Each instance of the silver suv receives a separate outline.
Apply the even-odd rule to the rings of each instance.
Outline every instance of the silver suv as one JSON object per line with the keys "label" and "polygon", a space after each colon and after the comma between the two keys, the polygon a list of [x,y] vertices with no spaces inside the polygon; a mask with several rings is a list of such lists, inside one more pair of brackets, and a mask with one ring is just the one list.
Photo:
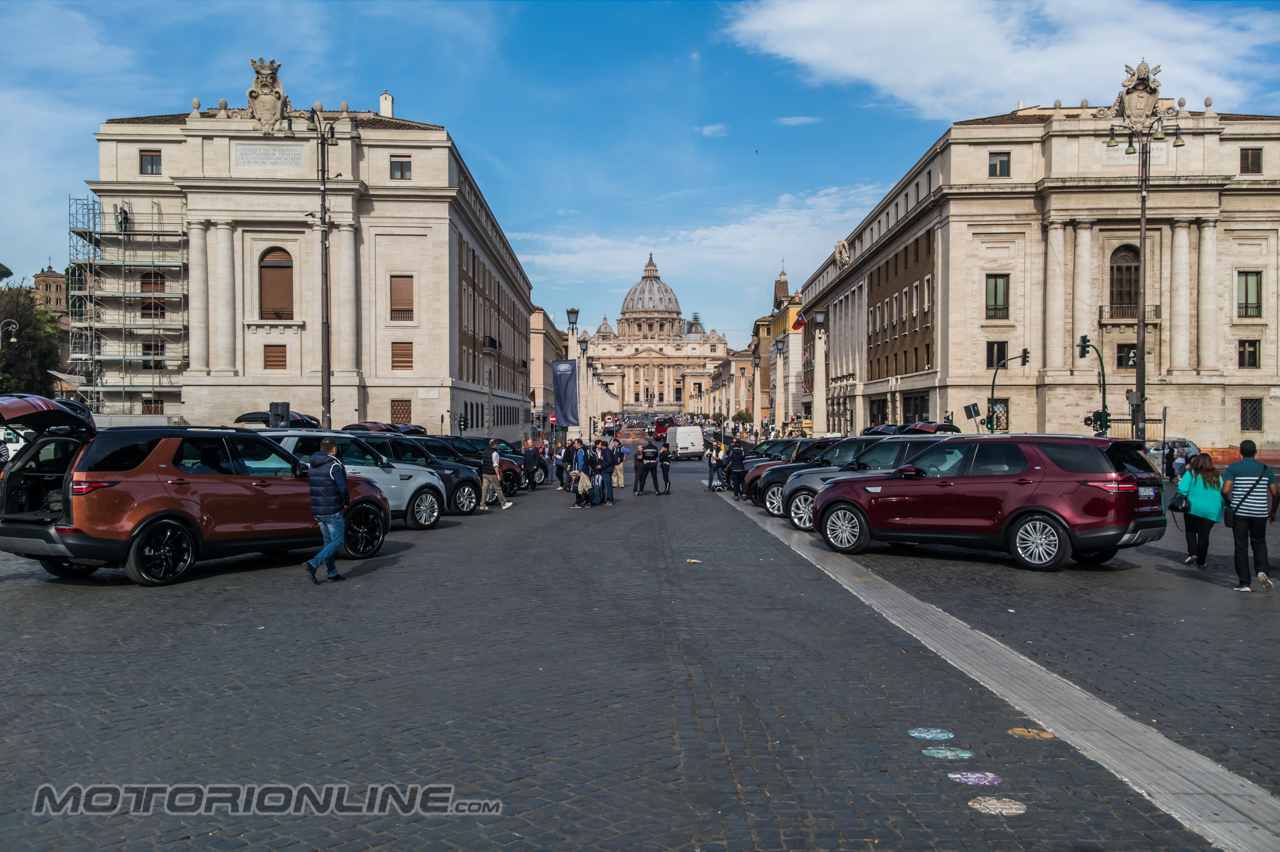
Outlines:
{"label": "silver suv", "polygon": [[954,433],[947,434],[890,436],[872,445],[842,465],[810,468],[798,471],[789,477],[784,487],[783,500],[785,515],[797,530],[814,531],[813,509],[815,494],[832,478],[863,474],[876,474],[894,471],[905,461],[932,444],[957,437]]}
{"label": "silver suv", "polygon": [[387,497],[392,519],[402,520],[412,529],[430,530],[437,525],[445,504],[447,490],[437,472],[424,467],[388,459],[349,432],[302,429],[267,429],[260,432],[274,440],[305,464],[318,451],[322,438],[331,437],[337,442],[338,456],[348,473],[368,477],[377,483]]}

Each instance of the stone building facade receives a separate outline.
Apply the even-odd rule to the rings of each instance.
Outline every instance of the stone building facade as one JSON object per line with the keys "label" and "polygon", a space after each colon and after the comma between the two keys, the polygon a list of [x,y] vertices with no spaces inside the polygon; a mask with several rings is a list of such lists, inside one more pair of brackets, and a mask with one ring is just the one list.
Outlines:
{"label": "stone building facade", "polygon": [[1087,432],[1082,418],[1101,406],[1097,357],[1079,358],[1075,343],[1088,334],[1105,358],[1109,409],[1114,417],[1127,415],[1124,392],[1133,387],[1137,323],[1147,324],[1148,419],[1168,411],[1167,432],[1209,446],[1229,446],[1247,438],[1280,445],[1280,117],[1233,114],[1187,110],[1184,101],[1157,100],[1167,138],[1153,142],[1146,251],[1146,316],[1137,317],[1138,164],[1120,131],[1118,147],[1107,147],[1112,128],[1123,120],[1123,93],[1112,107],[1031,107],[1000,116],[957,122],[935,142],[810,277],[802,289],[805,313],[828,310],[827,398],[832,431],[852,431],[873,423],[953,416],[963,425],[965,404],[978,403],[985,414],[995,365],[1027,348],[1030,364],[1011,363],[996,377],[996,427],[1018,431]]}
{"label": "stone building facade", "polygon": [[556,327],[553,319],[541,307],[535,306],[530,319],[530,386],[532,413],[532,424],[535,431],[551,432],[551,418],[555,410],[555,396],[552,372],[552,362],[568,358],[566,335]]}
{"label": "stone building facade", "polygon": [[65,274],[55,270],[50,265],[48,268],[36,273],[33,277],[33,289],[37,306],[45,309],[59,317],[60,321],[64,321],[68,311],[67,279]]}
{"label": "stone building facade", "polygon": [[[310,111],[291,109],[275,64],[258,62],[248,108],[200,109],[196,100],[190,113],[110,119],[98,131],[99,179],[89,183],[105,222],[129,210],[131,223],[154,220],[178,230],[184,244],[164,271],[168,321],[186,334],[173,364],[165,412],[195,424],[229,424],[237,415],[282,399],[306,413],[320,415],[322,244],[329,241],[333,426],[367,420],[421,423],[431,431],[455,429],[460,413],[484,433],[514,439],[528,432],[531,284],[450,136],[443,127],[394,117],[391,96],[383,95],[378,112],[315,107],[328,158],[328,211],[321,211],[317,135]],[[149,284],[126,276],[121,283],[126,306],[133,287]],[[119,396],[102,395],[103,407],[128,403],[127,388]],[[110,388],[113,364],[106,364],[103,381]]]}
{"label": "stone building facade", "polygon": [[696,313],[686,322],[675,293],[660,277],[651,254],[640,281],[630,289],[623,301],[615,332],[606,317],[593,334],[580,335],[588,341],[586,382],[600,384],[595,413],[619,407],[623,414],[677,415],[691,411],[691,399],[710,392],[716,366],[729,354],[725,338],[713,329],[706,332]]}

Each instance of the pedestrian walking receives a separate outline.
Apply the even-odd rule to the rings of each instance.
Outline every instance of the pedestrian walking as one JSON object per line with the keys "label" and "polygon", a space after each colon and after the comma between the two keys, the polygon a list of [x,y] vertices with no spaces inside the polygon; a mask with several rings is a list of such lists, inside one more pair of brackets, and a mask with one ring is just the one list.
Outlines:
{"label": "pedestrian walking", "polygon": [[536,474],[539,469],[540,458],[532,440],[526,440],[524,445],[523,460],[523,467],[527,482],[526,485],[527,491],[531,492],[536,489]]}
{"label": "pedestrian walking", "polygon": [[1223,518],[1222,478],[1209,455],[1202,452],[1193,458],[1187,472],[1179,482],[1177,493],[1187,497],[1191,504],[1184,515],[1186,540],[1188,553],[1185,564],[1194,564],[1199,568],[1205,568],[1210,535],[1214,525]]}
{"label": "pedestrian walking", "polygon": [[1163,465],[1165,477],[1172,481],[1174,477],[1174,464],[1175,450],[1172,444],[1167,442],[1163,456]]}
{"label": "pedestrian walking", "polygon": [[659,493],[658,476],[659,450],[650,437],[642,448],[638,451],[642,464],[637,494],[643,496],[646,481],[652,476],[655,493]]}
{"label": "pedestrian walking", "polygon": [[571,468],[569,461],[571,449],[571,443],[567,448],[564,441],[558,441],[555,454],[556,474],[560,484],[557,490],[568,490],[567,482]]}
{"label": "pedestrian walking", "polygon": [[[665,441],[659,451],[659,467],[662,475],[663,483],[662,489],[658,494],[670,494],[670,480],[669,480],[671,461],[671,454]],[[657,484],[655,480],[655,488]]]}
{"label": "pedestrian walking", "polygon": [[1278,492],[1275,477],[1270,468],[1256,460],[1257,447],[1254,441],[1247,439],[1241,442],[1240,449],[1243,459],[1228,466],[1224,478],[1223,495],[1231,511],[1234,542],[1234,564],[1239,582],[1234,588],[1241,592],[1251,592],[1251,575],[1248,556],[1251,548],[1253,556],[1253,568],[1265,592],[1274,589],[1274,583],[1269,578],[1269,563],[1265,537],[1267,524],[1276,522]]}
{"label": "pedestrian walking", "polygon": [[575,502],[573,508],[590,508],[591,475],[590,454],[581,438],[576,438],[573,443],[572,472],[575,495]]}
{"label": "pedestrian walking", "polygon": [[500,454],[497,448],[496,440],[490,440],[489,444],[488,457],[482,478],[482,497],[480,510],[489,511],[489,490],[493,489],[497,500],[504,511],[514,504],[506,500],[502,488],[502,480],[500,462]]}
{"label": "pedestrian walking", "polygon": [[639,446],[634,453],[633,466],[633,495],[639,495],[641,483],[643,478],[643,455]]}
{"label": "pedestrian walking", "polygon": [[614,461],[614,465],[612,481],[612,487],[617,488],[623,488],[625,485],[625,458],[630,452],[625,447],[620,439],[614,438],[612,449]]}
{"label": "pedestrian walking", "polygon": [[602,494],[602,502],[607,506],[612,506],[614,502],[613,494],[614,474],[616,467],[614,452],[609,446],[607,441],[601,440],[599,444],[598,455],[598,468],[601,482]]}
{"label": "pedestrian walking", "polygon": [[705,491],[711,491],[714,486],[717,472],[722,456],[715,442],[705,442],[706,449],[704,456],[708,463],[708,482]]}
{"label": "pedestrian walking", "polygon": [[1185,449],[1181,448],[1176,450],[1174,462],[1174,478],[1180,482],[1187,468],[1188,462]]}
{"label": "pedestrian walking", "polygon": [[735,502],[744,498],[743,489],[745,474],[745,453],[739,441],[735,441],[733,445],[726,454],[725,459],[729,474],[730,482],[732,486]]}
{"label": "pedestrian walking", "polygon": [[323,541],[322,551],[303,564],[312,582],[318,585],[317,571],[321,563],[327,567],[327,579],[334,582],[346,580],[337,570],[335,554],[344,543],[344,512],[350,500],[344,466],[337,457],[337,443],[332,437],[326,437],[321,440],[319,452],[313,453],[309,461],[308,478],[312,513],[319,525]]}

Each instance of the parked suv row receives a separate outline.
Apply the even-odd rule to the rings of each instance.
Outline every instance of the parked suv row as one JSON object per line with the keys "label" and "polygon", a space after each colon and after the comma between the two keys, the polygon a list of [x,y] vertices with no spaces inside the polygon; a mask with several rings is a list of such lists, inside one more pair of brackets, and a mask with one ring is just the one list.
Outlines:
{"label": "parked suv row", "polygon": [[[196,561],[248,552],[280,551],[321,546],[321,533],[311,513],[307,466],[262,434],[245,428],[125,427],[98,432],[89,414],[41,397],[16,395],[0,398],[0,424],[32,431],[35,435],[6,466],[0,488],[0,550],[38,560],[49,573],[61,577],[84,577],[106,565],[119,565],[134,582],[146,585],[165,585],[183,577]],[[392,516],[385,492],[369,476],[349,476],[351,504],[346,514],[346,558],[364,559],[375,555],[381,547]]]}
{"label": "parked suv row", "polygon": [[869,467],[886,462],[865,460],[894,451],[906,459],[894,469],[832,477],[817,490],[812,514],[827,545],[838,552],[854,554],[864,551],[873,540],[901,543],[936,543],[1008,551],[1022,567],[1045,571],[1060,570],[1068,559],[1094,564],[1107,562],[1120,550],[1162,538],[1166,527],[1160,475],[1138,441],[1035,434],[992,436],[950,436],[906,457],[912,438],[900,452],[890,438],[869,448],[856,459]]}

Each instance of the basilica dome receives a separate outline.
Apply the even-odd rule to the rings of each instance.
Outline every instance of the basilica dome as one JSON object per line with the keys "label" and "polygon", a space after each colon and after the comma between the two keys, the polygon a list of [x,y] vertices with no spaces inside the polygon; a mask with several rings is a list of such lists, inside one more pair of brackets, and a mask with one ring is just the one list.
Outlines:
{"label": "basilica dome", "polygon": [[671,288],[659,278],[658,271],[651,252],[649,260],[645,267],[642,279],[631,288],[624,300],[621,310],[623,315],[640,313],[645,314],[659,313],[668,314],[680,314],[680,307],[677,297]]}

